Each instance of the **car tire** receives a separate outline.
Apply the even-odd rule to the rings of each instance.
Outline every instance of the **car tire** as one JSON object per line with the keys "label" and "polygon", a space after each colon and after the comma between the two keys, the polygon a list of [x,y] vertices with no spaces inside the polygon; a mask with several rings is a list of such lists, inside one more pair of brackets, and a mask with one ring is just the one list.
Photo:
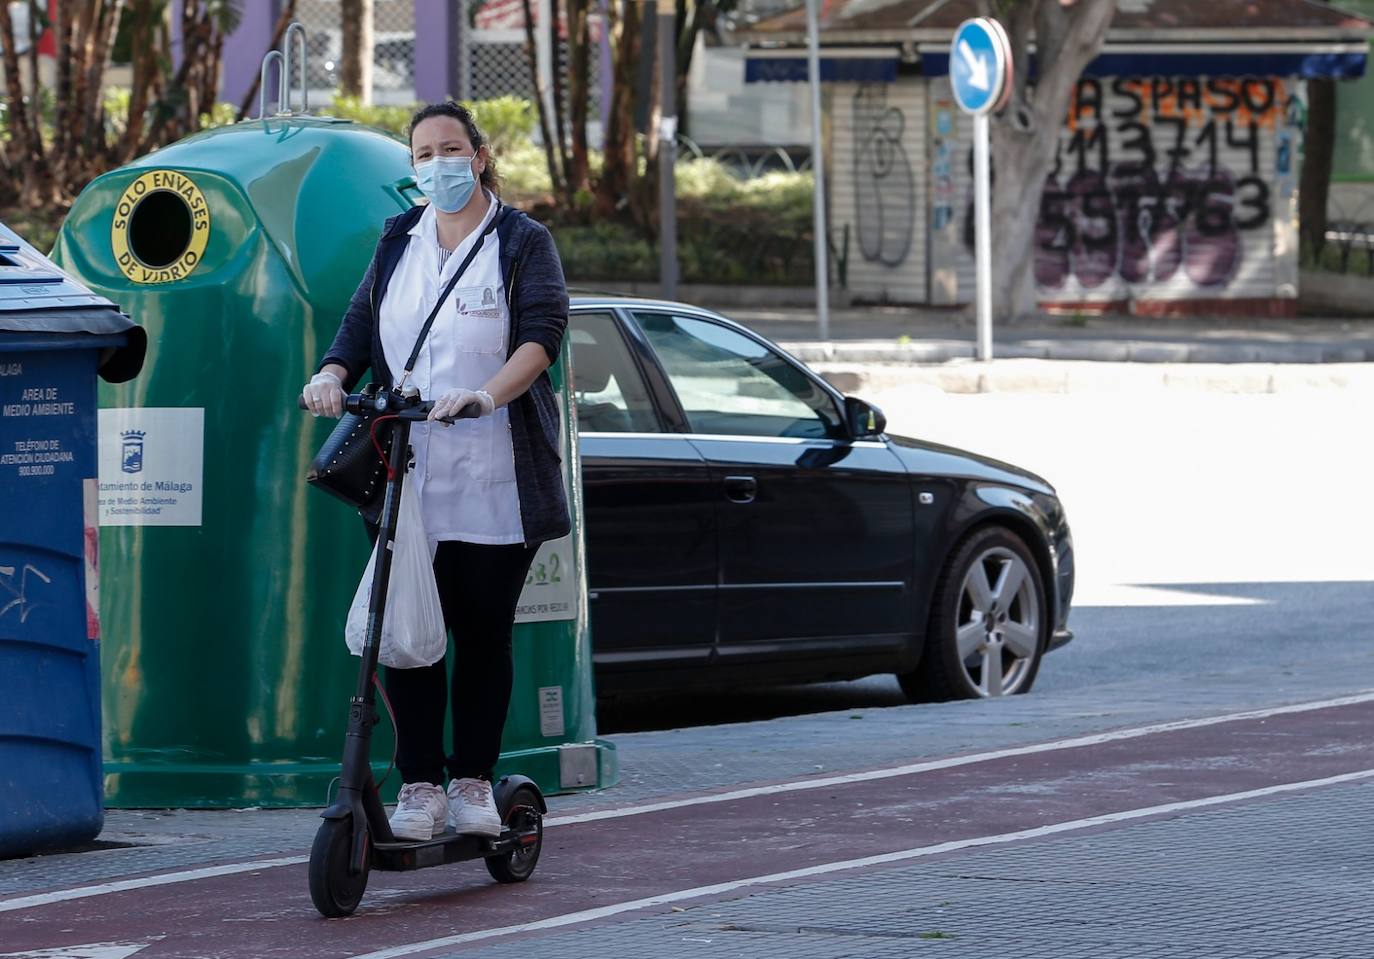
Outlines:
{"label": "car tire", "polygon": [[943,568],[934,591],[924,648],[917,669],[897,676],[903,691],[914,701],[941,701],[1027,693],[1034,683],[1050,631],[1050,613],[1040,569],[1023,540],[1005,527],[989,526],[976,530],[957,546]]}

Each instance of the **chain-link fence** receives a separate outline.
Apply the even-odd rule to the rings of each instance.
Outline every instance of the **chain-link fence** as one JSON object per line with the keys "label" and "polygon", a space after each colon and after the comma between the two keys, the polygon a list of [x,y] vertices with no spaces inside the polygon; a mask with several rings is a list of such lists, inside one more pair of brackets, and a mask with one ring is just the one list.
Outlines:
{"label": "chain-link fence", "polygon": [[[524,7],[522,0],[468,0],[469,24],[465,56],[466,83],[460,82],[460,90],[471,100],[511,95],[532,99],[534,95],[525,32]],[[372,101],[380,105],[407,104],[415,102],[415,24],[414,0],[373,0],[373,44]],[[309,39],[310,91],[313,102],[327,102],[339,85],[342,55],[341,3],[337,0],[298,0],[297,17],[306,28]],[[599,46],[602,26],[600,15],[592,15],[589,81],[589,115],[594,121],[600,116]],[[565,93],[568,64],[566,39],[560,39],[556,47]],[[565,24],[559,23],[559,36],[566,38]]]}
{"label": "chain-link fence", "polygon": [[[408,104],[415,101],[415,25],[413,0],[373,0],[372,101],[379,104]],[[328,102],[339,85],[342,55],[341,3],[337,0],[298,0],[297,18],[307,29],[310,68],[309,83],[312,102]]]}

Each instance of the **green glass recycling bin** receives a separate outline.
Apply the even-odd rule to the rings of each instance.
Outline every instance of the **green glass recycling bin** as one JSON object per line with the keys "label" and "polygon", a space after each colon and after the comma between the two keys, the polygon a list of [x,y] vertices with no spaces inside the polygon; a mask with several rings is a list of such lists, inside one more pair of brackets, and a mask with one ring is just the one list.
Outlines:
{"label": "green glass recycling bin", "polygon": [[[333,424],[298,411],[297,394],[332,338],[387,218],[416,202],[407,147],[385,133],[346,121],[296,116],[246,122],[193,136],[93,181],[76,199],[52,258],[96,292],[115,299],[147,329],[150,350],[144,374],[135,383],[102,389],[100,414],[104,758],[106,805],[130,807],[286,806],[322,804],[337,770],[357,664],[342,640],[347,610],[370,552],[357,514],[303,483],[306,466]],[[527,773],[547,792],[609,785],[616,778],[615,752],[595,736],[577,439],[571,415],[566,349],[551,372],[564,409],[564,460],[574,520],[571,536],[545,545],[534,563],[515,629],[515,686],[500,769]],[[384,724],[373,741],[379,775],[391,756],[392,738]]]}

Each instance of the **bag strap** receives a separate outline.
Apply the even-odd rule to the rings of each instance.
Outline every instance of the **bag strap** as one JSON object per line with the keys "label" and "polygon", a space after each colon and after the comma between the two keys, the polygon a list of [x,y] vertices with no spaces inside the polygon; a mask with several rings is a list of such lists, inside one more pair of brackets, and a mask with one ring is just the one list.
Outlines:
{"label": "bag strap", "polygon": [[485,239],[496,227],[500,210],[497,215],[492,217],[491,221],[483,231],[456,270],[453,276],[444,288],[420,331],[397,387],[402,388],[413,371],[423,345],[440,310],[450,293],[483,246]]}

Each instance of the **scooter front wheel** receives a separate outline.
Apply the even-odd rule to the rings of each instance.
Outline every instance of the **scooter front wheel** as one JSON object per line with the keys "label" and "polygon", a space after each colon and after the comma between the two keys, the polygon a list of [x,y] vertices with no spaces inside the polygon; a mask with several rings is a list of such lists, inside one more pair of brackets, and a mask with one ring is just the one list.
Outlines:
{"label": "scooter front wheel", "polygon": [[351,817],[342,819],[327,819],[321,823],[313,844],[309,864],[309,888],[312,901],[319,912],[328,919],[352,915],[360,902],[368,881],[369,857],[365,856],[362,871],[354,874],[350,862],[353,838],[353,824]]}
{"label": "scooter front wheel", "polygon": [[499,883],[514,883],[526,881],[533,872],[539,857],[542,845],[542,818],[538,796],[531,788],[521,787],[512,794],[503,812],[505,830],[514,831],[519,837],[519,845],[514,851],[486,858],[485,863],[490,875]]}

